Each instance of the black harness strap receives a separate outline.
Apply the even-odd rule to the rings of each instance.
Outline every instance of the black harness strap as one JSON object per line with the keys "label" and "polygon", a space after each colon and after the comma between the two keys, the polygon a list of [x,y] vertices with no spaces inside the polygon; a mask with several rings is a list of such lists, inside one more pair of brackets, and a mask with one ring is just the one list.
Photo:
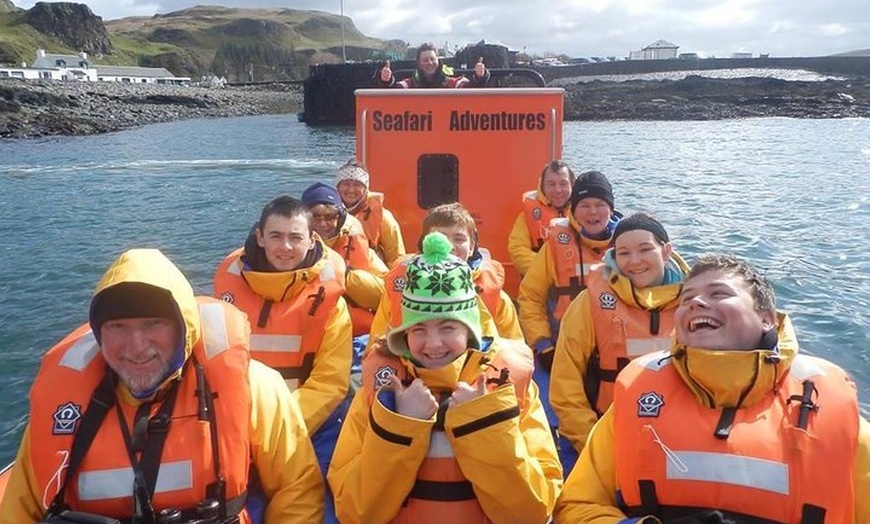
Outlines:
{"label": "black harness strap", "polygon": [[[602,369],[600,363],[600,354],[596,346],[588,364],[585,376],[583,378],[584,390],[591,407],[597,411],[597,407],[601,382],[607,382],[612,383],[616,381],[618,374],[630,363],[630,359],[623,357],[617,357],[617,369]],[[604,412],[598,412],[599,418]]]}
{"label": "black harness strap", "polygon": [[726,440],[730,435],[734,422],[737,410],[735,407],[725,407],[722,411],[715,430],[714,435],[717,439]]}
{"label": "black harness strap", "polygon": [[[180,380],[175,380],[170,387],[157,413],[148,419],[152,403],[144,403],[137,410],[133,423],[133,429],[142,433],[131,438],[121,407],[116,404],[119,424],[134,474],[134,498],[136,502],[137,514],[142,514],[149,523],[156,519],[152,503],[161,462],[162,454],[170,426],[175,403],[177,398]],[[136,458],[136,449],[134,442],[144,446],[141,452],[141,461]]]}
{"label": "black harness strap", "polygon": [[70,481],[80,466],[108,412],[116,402],[115,390],[116,384],[116,375],[108,369],[103,378],[93,393],[86,410],[82,417],[80,425],[73,439],[68,466],[65,472],[63,481],[58,492],[47,509],[46,517],[57,515],[67,508],[64,501],[65,492]]}
{"label": "black harness strap", "polygon": [[557,297],[562,296],[567,296],[572,299],[576,297],[579,293],[585,289],[585,282],[582,274],[580,277],[576,276],[569,277],[569,284],[566,286],[554,286],[554,292]]}
{"label": "black harness strap", "polygon": [[313,369],[314,359],[315,355],[312,353],[306,353],[303,358],[301,365],[297,367],[283,367],[275,368],[281,375],[285,379],[298,379],[300,384],[303,384],[310,376]]}
{"label": "black harness strap", "polygon": [[649,311],[650,317],[650,323],[649,330],[651,335],[658,335],[660,330],[661,317],[659,309],[656,309]]}
{"label": "black harness strap", "polygon": [[639,491],[641,502],[641,510],[645,516],[646,515],[661,516],[661,508],[659,504],[656,492],[655,483],[651,480],[639,480],[638,483]]}
{"label": "black harness strap", "polygon": [[257,322],[257,326],[260,328],[265,328],[267,324],[271,312],[271,308],[274,302],[271,300],[265,300],[259,314]]}

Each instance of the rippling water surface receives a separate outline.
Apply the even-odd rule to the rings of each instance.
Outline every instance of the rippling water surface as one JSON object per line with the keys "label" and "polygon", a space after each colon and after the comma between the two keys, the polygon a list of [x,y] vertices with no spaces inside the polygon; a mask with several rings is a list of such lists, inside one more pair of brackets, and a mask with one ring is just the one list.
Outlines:
{"label": "rippling water surface", "polygon": [[[176,122],[100,136],[0,142],[0,268],[0,396],[7,403],[0,417],[0,465],[13,458],[27,414],[27,396],[41,353],[86,319],[90,293],[103,270],[121,251],[133,247],[159,247],[181,267],[199,293],[210,293],[213,270],[228,252],[240,245],[264,203],[278,194],[298,194],[313,181],[330,180],[337,166],[352,155],[355,140],[351,128],[308,128],[288,116]],[[660,216],[680,252],[690,259],[703,252],[731,251],[757,262],[774,280],[781,307],[791,313],[804,349],[839,363],[854,373],[865,408],[870,400],[870,134],[868,120],[753,119],[715,122],[617,122],[565,124],[564,156],[578,171],[595,168],[607,173],[615,187],[617,205],[622,211],[651,210]]]}

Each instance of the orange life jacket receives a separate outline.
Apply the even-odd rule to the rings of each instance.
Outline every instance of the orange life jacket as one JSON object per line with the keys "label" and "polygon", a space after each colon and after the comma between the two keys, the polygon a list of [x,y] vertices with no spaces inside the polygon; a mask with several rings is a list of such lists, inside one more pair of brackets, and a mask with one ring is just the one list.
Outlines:
{"label": "orange life jacket", "polygon": [[[491,523],[476,498],[471,482],[463,475],[444,430],[444,413],[440,411],[430,437],[430,444],[425,458],[417,471],[416,481],[403,507],[390,524],[442,524],[448,522],[471,522],[485,524]],[[478,361],[487,375],[487,381],[494,380],[486,387],[493,391],[501,382],[503,370],[507,370],[507,380],[514,385],[520,411],[524,410],[528,400],[527,393],[533,369],[533,361],[529,349],[520,342],[502,339],[496,342],[501,347],[492,360],[482,359]],[[369,407],[373,402],[377,389],[390,383],[389,376],[395,373],[406,385],[414,379],[399,357],[380,350],[370,352],[364,359],[362,364],[363,388]],[[442,402],[449,398],[451,391],[431,390]]]}
{"label": "orange life jacket", "polygon": [[370,247],[378,252],[379,256],[384,257],[378,246],[380,238],[380,230],[383,219],[383,206],[384,196],[382,193],[369,191],[366,200],[365,204],[352,214],[358,219],[362,225]]}
{"label": "orange life jacket", "polygon": [[337,255],[327,250],[329,260],[318,276],[307,283],[303,290],[278,302],[265,299],[253,291],[245,280],[245,272],[240,258],[245,250],[239,249],[228,256],[216,271],[214,285],[215,295],[232,304],[247,314],[251,322],[252,331],[250,349],[252,357],[280,372],[292,391],[305,383],[312,370],[316,353],[320,347],[330,315],[343,291],[343,264]]}
{"label": "orange life jacket", "polygon": [[559,218],[551,220],[547,240],[556,269],[556,284],[551,290],[551,294],[556,300],[554,315],[556,321],[561,320],[570,303],[586,286],[586,278],[596,265],[600,263],[604,253],[584,245],[579,234],[570,226],[568,218]]}
{"label": "orange life jacket", "polygon": [[[198,296],[203,335],[194,348],[179,383],[163,450],[152,502],[154,509],[193,509],[207,497],[206,488],[221,476],[226,480],[226,499],[230,508],[240,511],[245,499],[250,457],[249,426],[252,406],[248,378],[248,350],[249,330],[247,318],[235,308],[215,299]],[[43,504],[47,506],[60,489],[73,440],[89,402],[108,369],[89,325],[85,324],[74,331],[45,355],[31,392],[30,436],[34,479],[44,492]],[[71,509],[125,519],[133,516],[133,471],[116,411],[120,407],[130,433],[137,408],[120,401],[106,414],[81,464],[66,489],[65,502]],[[193,364],[201,364],[214,409],[214,418],[219,446],[220,472],[214,462],[209,420],[202,420],[198,391],[206,385],[199,383]],[[152,418],[160,410],[161,401],[151,408]],[[242,522],[249,522],[247,514],[242,511]]]}
{"label": "orange life jacket", "polygon": [[620,299],[608,284],[603,272],[605,265],[600,265],[586,279],[591,316],[594,328],[596,347],[587,369],[584,385],[589,402],[601,416],[613,401],[613,385],[619,372],[633,359],[645,354],[668,349],[671,343],[670,335],[674,324],[675,302],[668,309],[651,311],[630,306]]}
{"label": "orange life jacket", "polygon": [[[473,280],[477,294],[490,314],[494,317],[501,303],[501,290],[504,284],[504,267],[497,261],[493,260],[486,249],[480,249],[483,259],[477,269],[473,271]],[[402,314],[401,305],[401,298],[406,282],[406,274],[407,266],[416,255],[406,255],[398,260],[385,278],[385,292],[390,305],[389,314],[389,326],[394,327],[401,325]]]}
{"label": "orange life jacket", "polygon": [[548,236],[549,226],[552,219],[563,217],[565,215],[551,205],[547,205],[540,201],[538,197],[538,190],[532,190],[523,193],[523,210],[525,222],[528,229],[532,244],[530,247],[535,252],[539,251],[544,244]]}
{"label": "orange life jacket", "polygon": [[[616,479],[628,516],[657,515],[664,522],[699,509],[714,509],[759,519],[766,523],[803,524],[851,524],[854,510],[854,470],[859,422],[856,390],[842,369],[823,360],[798,354],[780,386],[755,405],[733,410],[711,409],[701,404],[685,384],[663,351],[635,360],[617,379],[614,411]],[[799,424],[802,410],[806,418],[802,429]],[[803,411],[801,398],[810,402]]]}
{"label": "orange life jacket", "polygon": [[347,222],[340,230],[337,236],[327,240],[324,240],[325,244],[340,255],[348,267],[355,269],[371,270],[369,255],[369,242],[358,220],[349,218]]}

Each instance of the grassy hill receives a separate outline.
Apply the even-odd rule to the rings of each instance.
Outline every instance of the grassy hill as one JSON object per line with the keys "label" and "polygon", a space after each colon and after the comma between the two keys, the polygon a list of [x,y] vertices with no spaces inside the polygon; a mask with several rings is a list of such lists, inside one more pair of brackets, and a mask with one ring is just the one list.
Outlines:
{"label": "grassy hill", "polygon": [[[114,51],[110,54],[93,57],[97,63],[165,67],[177,75],[196,77],[205,74],[224,76],[231,81],[293,80],[305,78],[309,63],[340,62],[342,54],[342,21],[340,16],[324,12],[287,9],[241,9],[216,6],[197,6],[185,10],[148,17],[133,17],[104,22]],[[58,53],[76,53],[79,49],[70,49],[57,39],[37,31],[26,23],[23,10],[4,11],[4,4],[0,4],[0,63],[31,62],[39,48]],[[376,39],[362,34],[349,18],[344,18],[345,51],[348,60],[362,61],[404,52],[405,42]]]}

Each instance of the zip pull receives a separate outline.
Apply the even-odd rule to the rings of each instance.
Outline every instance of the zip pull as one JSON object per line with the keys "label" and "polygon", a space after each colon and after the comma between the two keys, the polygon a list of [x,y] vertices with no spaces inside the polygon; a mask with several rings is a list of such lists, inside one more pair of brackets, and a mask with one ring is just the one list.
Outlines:
{"label": "zip pull", "polygon": [[682,474],[688,472],[688,468],[678,455],[671,450],[661,439],[655,430],[652,425],[647,424],[647,425],[642,426],[651,432],[653,436],[653,442],[659,445],[667,457]]}

